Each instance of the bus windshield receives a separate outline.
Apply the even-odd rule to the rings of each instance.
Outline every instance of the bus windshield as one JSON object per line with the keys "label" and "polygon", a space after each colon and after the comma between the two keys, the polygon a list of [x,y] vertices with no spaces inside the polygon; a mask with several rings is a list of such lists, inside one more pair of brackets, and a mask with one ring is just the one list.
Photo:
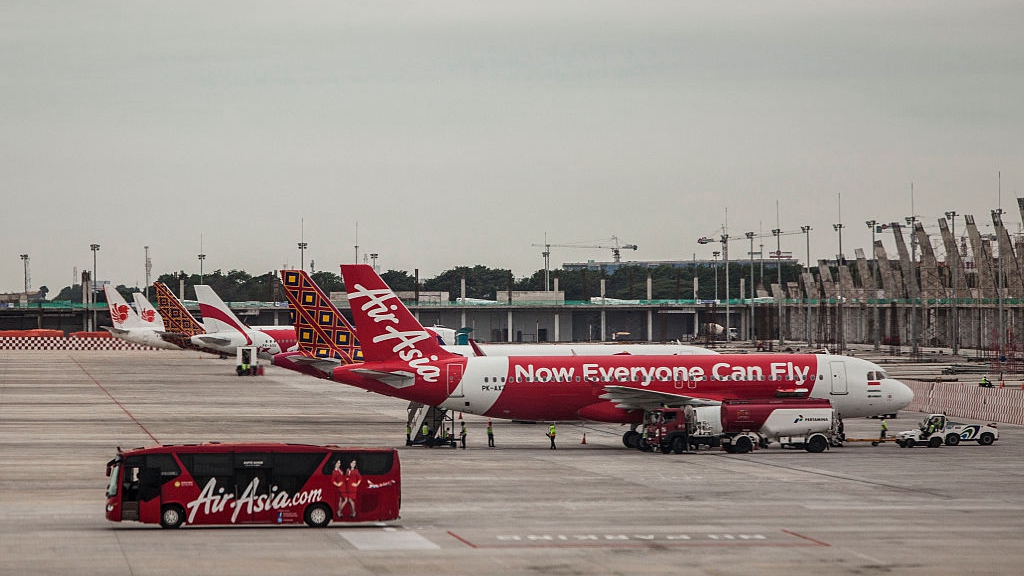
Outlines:
{"label": "bus windshield", "polygon": [[106,494],[107,498],[111,498],[117,496],[118,492],[120,472],[120,463],[115,463],[110,468],[110,478]]}

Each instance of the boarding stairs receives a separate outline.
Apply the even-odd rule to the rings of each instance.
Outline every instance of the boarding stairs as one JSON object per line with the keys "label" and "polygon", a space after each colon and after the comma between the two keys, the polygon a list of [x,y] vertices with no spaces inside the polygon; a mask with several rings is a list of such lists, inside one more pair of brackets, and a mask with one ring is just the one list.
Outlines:
{"label": "boarding stairs", "polygon": [[[445,443],[437,433],[445,427],[449,432],[448,443],[454,447],[455,437],[454,416],[448,413],[447,409],[425,405],[418,402],[410,402],[407,411],[407,424],[412,428],[411,445],[441,445]],[[423,436],[422,427],[425,422],[430,430],[429,436]]]}

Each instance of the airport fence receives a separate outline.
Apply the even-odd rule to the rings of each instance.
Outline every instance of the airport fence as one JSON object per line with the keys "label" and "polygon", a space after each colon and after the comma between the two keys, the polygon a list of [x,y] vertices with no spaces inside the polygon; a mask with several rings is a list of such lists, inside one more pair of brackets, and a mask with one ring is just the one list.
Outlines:
{"label": "airport fence", "polygon": [[957,382],[924,382],[904,381],[915,393],[914,401],[908,406],[907,410],[929,413],[944,413],[953,418],[967,418],[982,421],[1024,425],[1024,383],[1019,381],[995,383],[993,388],[980,387],[976,384]]}

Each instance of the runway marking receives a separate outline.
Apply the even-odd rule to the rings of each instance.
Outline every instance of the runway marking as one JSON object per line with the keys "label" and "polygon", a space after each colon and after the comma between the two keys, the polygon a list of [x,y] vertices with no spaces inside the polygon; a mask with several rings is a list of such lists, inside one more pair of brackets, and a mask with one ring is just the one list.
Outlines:
{"label": "runway marking", "polygon": [[347,530],[340,535],[358,550],[371,551],[404,550],[428,550],[441,549],[439,546],[417,533],[412,531],[388,529],[382,530],[368,529],[364,530]]}
{"label": "runway marking", "polygon": [[73,357],[68,356],[90,380],[102,391],[137,425],[156,443],[160,444],[159,440],[148,431],[145,426],[140,423],[125,406],[124,406],[101,384]]}
{"label": "runway marking", "polygon": [[468,547],[476,549],[523,548],[654,547],[764,547],[831,547],[828,543],[782,528],[780,532],[793,538],[780,537],[776,534],[734,532],[688,533],[623,532],[523,533],[498,533],[490,536],[478,537],[475,541],[451,531],[446,532],[451,536]]}

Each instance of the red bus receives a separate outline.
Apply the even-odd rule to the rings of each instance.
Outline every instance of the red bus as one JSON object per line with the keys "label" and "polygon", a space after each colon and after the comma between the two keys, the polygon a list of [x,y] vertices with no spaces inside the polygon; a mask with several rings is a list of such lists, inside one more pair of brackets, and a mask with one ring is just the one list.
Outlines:
{"label": "red bus", "polygon": [[108,484],[106,518],[111,521],[135,520],[144,523],[159,523],[165,528],[176,528],[184,524],[286,524],[303,522],[314,527],[327,526],[332,520],[345,523],[394,520],[399,517],[401,498],[400,466],[397,450],[390,448],[355,448],[275,443],[204,443],[184,445],[167,445],[121,451],[107,465]]}

